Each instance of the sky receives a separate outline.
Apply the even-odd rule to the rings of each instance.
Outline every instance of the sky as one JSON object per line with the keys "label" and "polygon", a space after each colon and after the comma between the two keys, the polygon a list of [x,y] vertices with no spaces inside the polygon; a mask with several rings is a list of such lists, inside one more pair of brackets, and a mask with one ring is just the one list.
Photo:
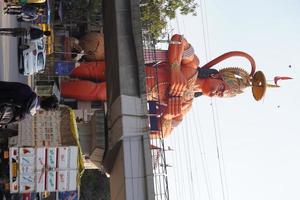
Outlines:
{"label": "sky", "polygon": [[[167,151],[167,163],[172,166],[168,170],[170,194],[170,199],[205,200],[264,200],[268,199],[277,200],[287,199],[300,200],[299,184],[300,180],[300,128],[299,124],[300,98],[300,85],[299,81],[300,69],[300,0],[267,0],[263,1],[257,0],[246,1],[230,0],[225,1],[217,0],[197,0],[202,6],[198,6],[198,16],[179,16],[171,24],[175,32],[182,34],[193,46],[202,66],[208,61],[226,52],[235,50],[244,51],[250,54],[256,60],[257,70],[263,70],[270,84],[274,76],[279,75],[291,76],[294,80],[280,81],[281,88],[268,89],[263,100],[258,102],[252,98],[251,89],[246,89],[244,93],[234,98],[221,99],[217,98],[199,97],[194,101],[192,110],[188,114],[182,123],[165,142],[175,151]],[[249,71],[250,67],[249,62],[242,58],[233,58],[220,64],[215,68],[230,67],[242,67]]]}

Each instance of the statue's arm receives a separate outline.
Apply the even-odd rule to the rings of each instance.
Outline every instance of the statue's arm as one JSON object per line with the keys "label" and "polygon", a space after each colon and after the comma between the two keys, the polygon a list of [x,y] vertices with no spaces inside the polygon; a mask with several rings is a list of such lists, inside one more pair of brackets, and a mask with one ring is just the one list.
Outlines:
{"label": "statue's arm", "polygon": [[182,57],[184,50],[186,47],[186,41],[183,37],[182,35],[176,34],[174,35],[173,35],[169,43],[168,52],[168,59],[170,67],[170,77],[171,85],[170,90],[169,92],[170,96],[182,96],[183,91],[186,87],[187,82],[186,77],[182,74],[181,67]]}
{"label": "statue's arm", "polygon": [[171,69],[174,70],[180,70],[180,66],[182,58],[183,53],[185,48],[187,48],[186,40],[184,39],[182,35],[176,34],[172,36],[168,47],[168,60],[171,66]]}
{"label": "statue's arm", "polygon": [[193,47],[183,36],[178,34],[174,34],[171,38],[168,49],[168,60],[171,66],[171,68],[179,69],[181,68],[181,64],[187,64],[195,61],[195,59],[198,66],[199,62],[199,61],[196,55]]}
{"label": "statue's arm", "polygon": [[197,57],[194,52],[193,48],[183,36],[178,34],[174,34],[176,35],[173,35],[169,43],[168,52],[168,59],[170,67],[170,79],[171,83],[170,92],[169,91],[170,96],[182,96],[183,93],[186,88],[187,84],[187,78],[182,72],[182,68],[185,67],[190,67],[195,69],[199,66],[199,61]]}

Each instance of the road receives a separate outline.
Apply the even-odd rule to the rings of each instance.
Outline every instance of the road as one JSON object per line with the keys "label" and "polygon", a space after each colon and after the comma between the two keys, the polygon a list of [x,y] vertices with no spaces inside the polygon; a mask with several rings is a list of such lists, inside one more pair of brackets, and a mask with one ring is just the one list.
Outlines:
{"label": "road", "polygon": [[[18,60],[17,49],[18,39],[14,37],[6,36],[0,36],[0,80],[3,81],[15,81],[27,83],[29,78],[18,73]],[[17,22],[17,21],[15,16],[4,15],[3,9],[4,5],[3,1],[0,1],[0,27],[2,28],[17,27],[21,25]]]}

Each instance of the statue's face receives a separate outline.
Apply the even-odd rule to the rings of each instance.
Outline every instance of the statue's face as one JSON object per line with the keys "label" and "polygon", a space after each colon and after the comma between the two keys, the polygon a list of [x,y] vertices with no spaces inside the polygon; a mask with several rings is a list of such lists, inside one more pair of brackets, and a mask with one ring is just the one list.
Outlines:
{"label": "statue's face", "polygon": [[85,54],[86,54],[85,57],[88,61],[91,61],[104,60],[104,35],[100,33],[93,32],[89,32],[91,33],[88,33],[84,36],[81,38],[79,43],[82,48],[83,49]]}
{"label": "statue's face", "polygon": [[211,78],[207,78],[204,82],[202,88],[202,93],[207,96],[213,97],[214,96],[223,97],[224,93],[225,90],[229,88],[228,87],[224,81],[220,79]]}

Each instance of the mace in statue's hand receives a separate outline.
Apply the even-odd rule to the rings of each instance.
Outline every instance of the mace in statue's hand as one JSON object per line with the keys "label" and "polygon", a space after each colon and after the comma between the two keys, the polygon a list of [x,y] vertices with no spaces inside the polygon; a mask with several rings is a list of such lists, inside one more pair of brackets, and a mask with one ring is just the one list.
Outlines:
{"label": "mace in statue's hand", "polygon": [[180,97],[171,97],[168,99],[168,103],[167,108],[164,113],[163,116],[163,118],[171,120],[170,119],[176,118],[174,117],[181,115],[182,111],[182,98]]}

